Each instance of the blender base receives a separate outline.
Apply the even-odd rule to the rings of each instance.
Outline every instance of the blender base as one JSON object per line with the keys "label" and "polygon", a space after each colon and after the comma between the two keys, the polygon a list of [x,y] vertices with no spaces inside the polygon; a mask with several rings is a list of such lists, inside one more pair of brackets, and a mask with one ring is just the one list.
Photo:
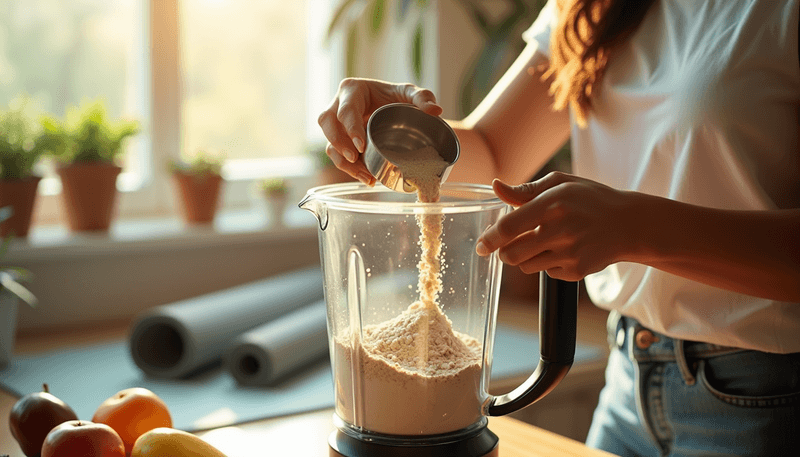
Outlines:
{"label": "blender base", "polygon": [[331,433],[328,440],[330,448],[329,457],[368,457],[372,456],[393,457],[499,457],[498,437],[486,427],[477,434],[465,439],[453,442],[424,445],[404,446],[380,444],[356,439],[338,430]]}

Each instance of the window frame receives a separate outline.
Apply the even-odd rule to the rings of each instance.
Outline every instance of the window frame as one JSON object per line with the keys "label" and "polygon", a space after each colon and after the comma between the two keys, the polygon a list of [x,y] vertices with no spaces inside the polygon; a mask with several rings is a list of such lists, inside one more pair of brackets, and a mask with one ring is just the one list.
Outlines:
{"label": "window frame", "polygon": [[[182,83],[181,52],[182,38],[180,25],[181,17],[181,0],[141,0],[143,35],[139,67],[144,74],[140,86],[140,115],[149,119],[149,129],[139,134],[146,166],[144,172],[132,179],[121,176],[117,183],[118,195],[116,220],[146,217],[177,217],[179,204],[172,188],[170,172],[164,164],[181,158],[182,134]],[[263,178],[280,176],[305,181],[316,172],[313,158],[308,156],[291,156],[282,158],[232,159],[224,163],[222,173],[226,183],[219,209],[239,209],[252,206],[254,183]],[[306,102],[307,117],[305,130],[300,133],[310,141],[322,141],[322,135],[316,124],[316,111],[321,111],[320,98],[331,99],[337,88],[335,82],[343,78],[343,72],[330,63],[342,55],[341,46],[334,45],[327,49],[331,54],[325,58],[308,51],[305,65],[325,66],[307,79],[308,96]],[[40,185],[33,226],[62,224],[66,220],[60,194],[61,185],[57,178],[45,178]],[[328,20],[333,0],[309,0],[308,10],[324,11],[323,17],[316,17],[317,24],[309,24],[309,30],[320,30],[319,23]],[[314,40],[321,40],[322,34],[310,35],[308,48],[321,47],[310,43]],[[328,84],[319,84],[322,75],[328,75]]]}

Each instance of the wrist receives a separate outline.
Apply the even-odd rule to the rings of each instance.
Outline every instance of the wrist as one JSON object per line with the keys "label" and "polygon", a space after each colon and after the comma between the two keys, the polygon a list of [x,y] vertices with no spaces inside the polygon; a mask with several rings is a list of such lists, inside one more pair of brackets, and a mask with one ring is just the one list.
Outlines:
{"label": "wrist", "polygon": [[663,230],[666,223],[664,216],[667,209],[664,204],[669,200],[633,191],[623,191],[624,196],[622,209],[624,213],[621,219],[623,227],[619,232],[620,236],[618,262],[632,262],[650,265],[660,254],[661,247],[659,243],[663,238]]}

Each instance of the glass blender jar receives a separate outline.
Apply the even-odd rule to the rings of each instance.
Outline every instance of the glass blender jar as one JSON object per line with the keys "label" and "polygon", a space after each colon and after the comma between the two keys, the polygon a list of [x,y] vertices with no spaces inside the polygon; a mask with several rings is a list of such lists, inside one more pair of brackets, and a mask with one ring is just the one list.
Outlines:
{"label": "glass blender jar", "polygon": [[[510,209],[496,197],[489,186],[452,183],[442,184],[439,203],[419,203],[412,194],[354,183],[311,188],[299,206],[312,212],[319,222],[319,239],[328,315],[328,335],[334,382],[336,431],[329,437],[331,456],[497,456],[498,439],[487,427],[487,416],[507,414],[532,403],[549,393],[568,371],[574,358],[578,283],[557,281],[540,274],[540,360],[536,371],[518,388],[502,397],[488,394],[502,265],[496,254],[483,258],[475,253],[476,238]],[[430,281],[426,248],[420,242],[425,219],[441,221],[441,253],[435,260],[439,281]]]}

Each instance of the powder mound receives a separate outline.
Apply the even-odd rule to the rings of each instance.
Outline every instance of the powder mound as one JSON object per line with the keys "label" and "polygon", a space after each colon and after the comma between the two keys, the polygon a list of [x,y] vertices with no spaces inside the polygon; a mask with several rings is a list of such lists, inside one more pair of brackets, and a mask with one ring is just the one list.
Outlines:
{"label": "powder mound", "polygon": [[480,343],[473,338],[453,330],[451,321],[433,304],[427,304],[418,301],[414,303],[398,316],[375,326],[369,326],[364,329],[364,340],[361,345],[371,356],[382,359],[391,365],[406,371],[426,376],[445,376],[457,373],[471,365],[480,364]]}

